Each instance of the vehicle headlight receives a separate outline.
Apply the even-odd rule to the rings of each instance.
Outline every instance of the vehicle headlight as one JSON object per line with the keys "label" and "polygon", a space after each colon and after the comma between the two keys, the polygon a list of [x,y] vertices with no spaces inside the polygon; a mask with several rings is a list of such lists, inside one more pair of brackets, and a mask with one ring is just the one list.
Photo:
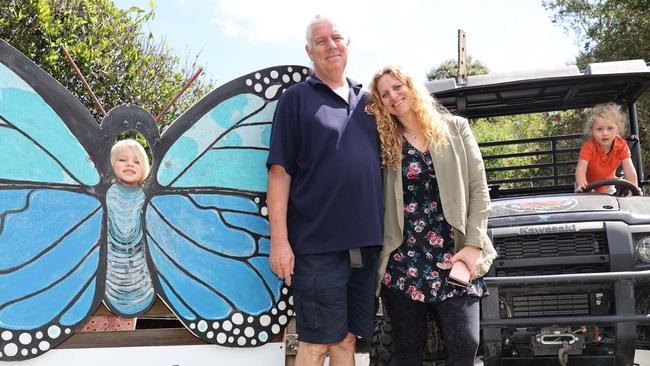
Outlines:
{"label": "vehicle headlight", "polygon": [[636,246],[636,251],[639,259],[647,263],[650,263],[650,236],[646,236],[637,241]]}

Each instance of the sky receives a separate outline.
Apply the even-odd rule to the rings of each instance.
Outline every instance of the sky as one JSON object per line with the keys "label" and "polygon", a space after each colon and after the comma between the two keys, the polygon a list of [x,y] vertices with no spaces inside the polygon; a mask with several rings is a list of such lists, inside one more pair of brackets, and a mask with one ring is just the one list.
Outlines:
{"label": "sky", "polygon": [[[401,65],[417,79],[424,81],[426,73],[446,60],[457,58],[458,29],[465,31],[467,53],[487,66],[491,72],[506,72],[557,67],[574,63],[580,47],[575,43],[574,36],[567,33],[562,27],[551,22],[551,13],[543,8],[541,0],[252,0],[153,0],[156,15],[143,29],[152,33],[157,40],[164,40],[171,50],[183,60],[197,56],[207,76],[220,85],[238,77],[266,67],[289,64],[311,65],[304,49],[306,25],[317,14],[328,14],[339,21],[351,38],[347,75],[366,86],[374,72],[388,64]],[[125,9],[135,6],[150,11],[150,0],[114,0],[116,6]]]}

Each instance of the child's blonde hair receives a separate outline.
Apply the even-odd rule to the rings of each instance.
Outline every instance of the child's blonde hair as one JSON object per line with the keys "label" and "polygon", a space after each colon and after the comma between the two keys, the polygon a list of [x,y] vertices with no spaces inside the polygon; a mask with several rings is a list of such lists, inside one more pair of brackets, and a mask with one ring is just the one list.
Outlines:
{"label": "child's blonde hair", "polygon": [[611,103],[599,104],[594,106],[588,119],[585,128],[585,132],[590,134],[596,119],[605,120],[614,122],[616,124],[618,131],[617,131],[620,136],[624,136],[626,131],[625,114],[619,104]]}
{"label": "child's blonde hair", "polygon": [[143,147],[140,143],[133,139],[125,139],[117,142],[112,146],[110,154],[110,163],[112,168],[117,158],[117,157],[125,148],[129,148],[134,154],[140,163],[142,168],[142,175],[139,180],[140,185],[148,176],[150,172],[150,164],[146,152]]}

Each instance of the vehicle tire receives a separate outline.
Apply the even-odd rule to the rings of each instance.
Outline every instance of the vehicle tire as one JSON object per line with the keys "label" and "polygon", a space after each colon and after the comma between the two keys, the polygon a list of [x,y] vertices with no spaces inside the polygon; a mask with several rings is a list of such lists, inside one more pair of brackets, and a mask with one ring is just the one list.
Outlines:
{"label": "vehicle tire", "polygon": [[[397,360],[393,358],[394,351],[394,347],[391,322],[385,311],[378,313],[375,322],[374,334],[370,342],[370,359],[369,366],[397,366]],[[442,339],[440,329],[434,315],[430,312],[427,316],[427,336],[425,345],[423,365],[432,366],[445,366],[446,352]]]}
{"label": "vehicle tire", "polygon": [[369,366],[396,366],[396,360],[393,359],[394,349],[392,334],[392,329],[390,321],[385,314],[378,314],[375,322],[374,333],[370,343],[370,357]]}

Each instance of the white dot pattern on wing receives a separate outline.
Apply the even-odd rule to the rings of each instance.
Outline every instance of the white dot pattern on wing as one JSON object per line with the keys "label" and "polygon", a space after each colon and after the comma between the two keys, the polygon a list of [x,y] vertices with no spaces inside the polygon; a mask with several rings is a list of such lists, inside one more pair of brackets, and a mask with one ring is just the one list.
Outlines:
{"label": "white dot pattern on wing", "polygon": [[263,74],[259,72],[244,80],[244,84],[257,94],[261,95],[270,100],[277,97],[278,93],[282,93],[292,84],[305,80],[309,73],[309,69],[303,68],[296,70],[292,67],[282,67],[275,69],[265,70]]}
{"label": "white dot pattern on wing", "polygon": [[62,334],[70,334],[73,329],[56,324],[31,330],[14,331],[12,330],[2,330],[0,333],[0,338],[2,341],[2,345],[0,349],[0,360],[5,360],[7,361],[16,357],[31,357],[48,351],[52,346],[60,343]]}
{"label": "white dot pattern on wing", "polygon": [[252,346],[264,344],[269,340],[269,334],[275,335],[280,333],[282,327],[286,325],[293,314],[293,309],[289,306],[293,301],[292,296],[288,296],[288,289],[284,286],[282,290],[283,296],[276,306],[265,313],[255,316],[248,316],[239,312],[233,313],[227,318],[222,320],[207,322],[202,320],[188,324],[189,328],[195,333],[199,333],[202,338],[214,343],[231,346]]}

